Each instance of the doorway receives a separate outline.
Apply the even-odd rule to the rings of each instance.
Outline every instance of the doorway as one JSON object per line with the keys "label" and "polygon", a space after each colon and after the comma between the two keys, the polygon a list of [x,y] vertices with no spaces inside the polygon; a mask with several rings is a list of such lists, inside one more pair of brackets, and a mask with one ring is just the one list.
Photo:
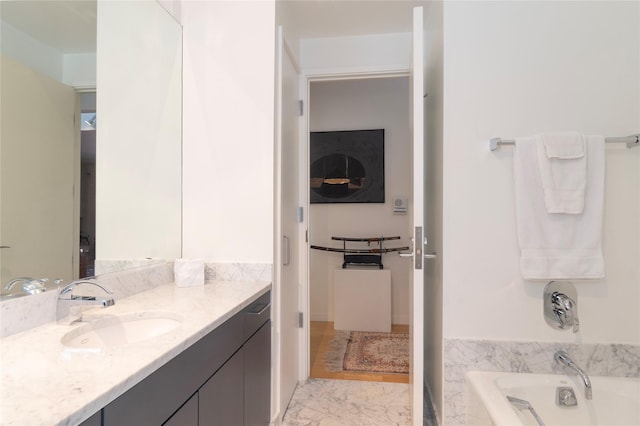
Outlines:
{"label": "doorway", "polygon": [[[367,238],[378,237],[401,237],[385,243],[385,248],[392,247],[411,246],[412,226],[411,210],[394,209],[394,200],[406,200],[411,196],[412,184],[411,164],[410,83],[408,75],[397,74],[386,76],[373,76],[361,78],[311,80],[309,86],[309,132],[319,132],[384,129],[384,202],[311,203],[309,207],[309,244],[318,246],[342,248],[342,243],[331,237]],[[309,372],[311,378],[319,378],[408,383],[409,375],[386,369],[384,365],[376,365],[362,369],[344,362],[347,346],[353,340],[351,330],[335,329],[336,308],[334,279],[337,270],[342,269],[343,259],[342,253],[310,249],[308,282],[309,296]],[[383,254],[381,259],[384,269],[390,271],[390,292],[380,298],[390,306],[390,325],[392,334],[407,334],[409,330],[409,295],[411,260],[399,257],[397,252]],[[354,265],[346,267],[376,271],[378,265]],[[355,308],[358,304],[358,298],[352,302]],[[373,362],[386,363],[381,359]]]}
{"label": "doorway", "polygon": [[79,208],[79,247],[78,278],[95,276],[96,211],[96,129],[97,125],[96,92],[80,92],[80,124],[81,135],[80,150],[80,174],[79,181],[80,185]]}

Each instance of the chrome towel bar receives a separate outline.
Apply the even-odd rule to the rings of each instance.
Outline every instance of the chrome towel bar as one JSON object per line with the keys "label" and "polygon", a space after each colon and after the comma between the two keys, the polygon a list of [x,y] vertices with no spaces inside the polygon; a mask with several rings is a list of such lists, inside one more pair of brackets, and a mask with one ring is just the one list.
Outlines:
{"label": "chrome towel bar", "polygon": [[[635,147],[640,146],[640,133],[638,134],[630,135],[626,137],[606,137],[605,140],[606,143],[626,143],[627,148],[631,148]],[[501,146],[506,145],[515,145],[515,139],[511,139],[491,138],[490,141],[490,150],[493,151],[500,149]]]}

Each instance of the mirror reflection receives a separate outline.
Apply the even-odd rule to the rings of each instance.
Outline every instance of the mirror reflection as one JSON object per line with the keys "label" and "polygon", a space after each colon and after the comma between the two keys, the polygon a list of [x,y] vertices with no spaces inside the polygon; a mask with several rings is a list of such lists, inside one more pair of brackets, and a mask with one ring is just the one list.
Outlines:
{"label": "mirror reflection", "polygon": [[180,256],[181,94],[181,27],[157,2],[150,0],[131,2],[77,1],[5,1],[0,2],[1,35],[0,150],[0,282],[3,288],[15,278],[34,278],[16,282],[9,293],[37,292],[39,286],[54,287],[56,278],[66,281],[139,265],[158,259],[172,259]]}

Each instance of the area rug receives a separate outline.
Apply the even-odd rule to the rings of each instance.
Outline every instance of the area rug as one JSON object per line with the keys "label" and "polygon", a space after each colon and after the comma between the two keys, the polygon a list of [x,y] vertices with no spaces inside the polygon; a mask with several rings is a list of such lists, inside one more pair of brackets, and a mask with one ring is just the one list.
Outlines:
{"label": "area rug", "polygon": [[409,374],[409,336],[405,333],[390,333],[347,331],[336,331],[335,336],[331,344],[331,349],[327,354],[326,362],[327,368],[332,371],[347,371],[381,373],[390,373]]}

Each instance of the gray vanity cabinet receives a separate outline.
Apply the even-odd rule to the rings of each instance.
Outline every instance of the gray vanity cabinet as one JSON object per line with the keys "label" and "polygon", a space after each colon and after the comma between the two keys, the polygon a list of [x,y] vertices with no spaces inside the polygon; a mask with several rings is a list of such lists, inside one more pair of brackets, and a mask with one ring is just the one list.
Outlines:
{"label": "gray vanity cabinet", "polygon": [[161,425],[193,395],[242,344],[242,316],[236,315],[164,365],[138,384],[112,402],[103,409],[103,426],[122,426]]}
{"label": "gray vanity cabinet", "polygon": [[199,424],[198,410],[199,402],[199,397],[198,393],[194,394],[177,412],[173,414],[169,420],[162,425],[164,426],[198,426]]}
{"label": "gray vanity cabinet", "polygon": [[240,349],[199,391],[199,419],[201,425],[215,426],[244,425],[243,401],[244,399],[243,379],[244,373],[244,349]]}
{"label": "gray vanity cabinet", "polygon": [[243,348],[244,352],[244,425],[250,426],[269,425],[270,421],[270,399],[264,397],[270,395],[271,387],[271,382],[270,378],[271,370],[270,354],[271,350],[271,335],[270,322],[267,322],[246,342]]}
{"label": "gray vanity cabinet", "polygon": [[268,425],[270,417],[270,355],[271,351],[270,330],[270,291],[244,310],[231,318],[101,410],[103,426],[125,426],[156,425],[179,426],[215,426]]}
{"label": "gray vanity cabinet", "polygon": [[80,424],[80,426],[100,426],[102,425],[101,418],[101,411],[99,411],[93,415],[89,418]]}
{"label": "gray vanity cabinet", "polygon": [[209,426],[253,426],[270,425],[271,360],[270,293],[267,293],[243,311],[243,346],[233,356],[199,391],[199,424]]}

